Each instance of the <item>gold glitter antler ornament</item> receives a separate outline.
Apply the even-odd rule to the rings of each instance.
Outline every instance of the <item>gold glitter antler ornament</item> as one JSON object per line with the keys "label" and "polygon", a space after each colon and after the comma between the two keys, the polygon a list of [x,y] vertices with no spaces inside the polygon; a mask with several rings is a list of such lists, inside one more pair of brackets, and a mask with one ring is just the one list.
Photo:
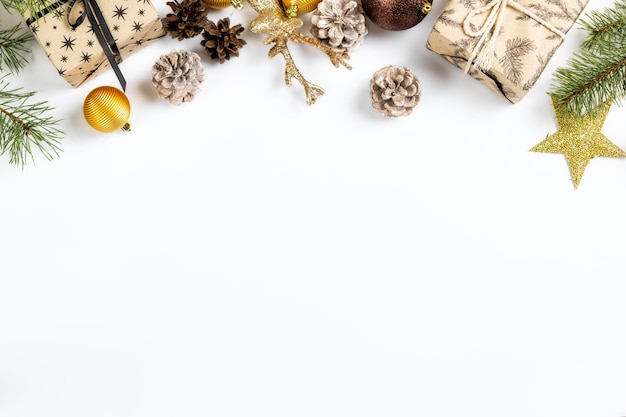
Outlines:
{"label": "gold glitter antler ornament", "polygon": [[292,78],[298,80],[304,88],[306,95],[306,100],[309,105],[314,104],[318,96],[324,94],[324,89],[306,80],[296,66],[287,46],[288,41],[303,43],[311,45],[325,53],[330,59],[332,64],[336,67],[342,65],[348,69],[352,68],[346,61],[349,57],[348,53],[336,51],[319,40],[302,34],[297,31],[302,27],[303,22],[300,18],[287,16],[279,0],[247,0],[259,15],[250,23],[250,30],[254,33],[262,33],[268,35],[264,42],[266,44],[274,43],[268,54],[271,59],[278,54],[282,54],[286,62],[285,73],[285,83],[290,86]]}

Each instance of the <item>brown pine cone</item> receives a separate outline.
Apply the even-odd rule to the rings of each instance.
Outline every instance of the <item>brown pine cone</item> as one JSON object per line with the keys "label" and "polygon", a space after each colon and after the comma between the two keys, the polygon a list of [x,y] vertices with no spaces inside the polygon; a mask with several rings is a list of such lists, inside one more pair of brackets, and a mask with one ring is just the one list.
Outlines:
{"label": "brown pine cone", "polygon": [[173,13],[169,13],[162,20],[163,26],[172,38],[176,38],[180,41],[197,36],[202,33],[208,21],[207,17],[209,9],[202,0],[183,0],[181,4],[178,0],[166,2],[172,9]]}
{"label": "brown pine cone", "polygon": [[202,34],[203,38],[201,44],[209,54],[212,59],[217,59],[222,64],[232,56],[239,56],[239,48],[241,48],[248,42],[237,37],[245,30],[240,23],[230,28],[230,19],[226,17],[217,21],[217,24],[209,20]]}
{"label": "brown pine cone", "polygon": [[372,101],[372,106],[381,113],[384,117],[392,117],[405,116],[409,115],[420,100],[421,92],[418,78],[414,76],[410,69],[404,66],[392,65],[379,69],[373,76],[370,82],[370,94]]}

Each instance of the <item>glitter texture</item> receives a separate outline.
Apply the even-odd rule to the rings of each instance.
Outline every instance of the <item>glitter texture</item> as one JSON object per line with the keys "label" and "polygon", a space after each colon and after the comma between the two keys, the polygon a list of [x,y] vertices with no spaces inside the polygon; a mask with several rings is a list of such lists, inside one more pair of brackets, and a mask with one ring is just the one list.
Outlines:
{"label": "glitter texture", "polygon": [[592,158],[597,156],[619,158],[626,158],[626,153],[609,140],[601,131],[611,105],[608,101],[597,108],[593,114],[585,114],[581,116],[569,110],[565,104],[558,103],[553,96],[552,101],[559,129],[556,133],[548,136],[545,140],[533,147],[529,151],[548,153],[559,153],[564,154],[568,163],[575,188],[579,186],[586,167]]}
{"label": "glitter texture", "polygon": [[286,84],[290,85],[294,77],[305,89],[307,104],[312,104],[316,102],[318,96],[324,94],[324,89],[308,81],[296,66],[292,56],[287,47],[288,41],[310,45],[323,52],[328,56],[335,67],[342,65],[348,69],[352,67],[346,62],[350,55],[344,51],[337,51],[317,38],[309,37],[297,31],[304,24],[300,18],[287,16],[279,0],[248,0],[248,2],[259,15],[250,24],[250,32],[267,34],[264,44],[274,43],[269,52],[270,59],[280,53],[285,58],[285,64],[284,78]]}

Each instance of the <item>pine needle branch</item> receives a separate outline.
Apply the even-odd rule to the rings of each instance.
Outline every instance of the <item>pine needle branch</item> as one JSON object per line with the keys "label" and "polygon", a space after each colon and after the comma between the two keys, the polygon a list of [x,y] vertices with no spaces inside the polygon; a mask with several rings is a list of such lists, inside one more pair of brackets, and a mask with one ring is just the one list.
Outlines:
{"label": "pine needle branch", "polygon": [[580,23],[582,29],[588,32],[588,37],[581,45],[582,49],[600,50],[604,47],[610,47],[611,43],[614,39],[623,37],[626,33],[626,2],[622,1],[616,1],[614,8],[607,8],[602,12],[596,11],[592,11],[587,15],[585,19],[581,19]]}
{"label": "pine needle branch", "polygon": [[0,0],[0,2],[4,7],[8,11],[14,10],[23,16],[27,11],[29,16],[33,16],[39,11],[49,6],[50,2],[45,0]]}
{"label": "pine needle branch", "polygon": [[598,106],[607,101],[618,103],[626,97],[625,81],[626,77],[626,45],[623,41],[620,45],[615,44],[614,48],[606,50],[601,54],[588,49],[582,49],[579,53],[575,53],[570,59],[566,68],[557,68],[554,74],[554,85],[551,94],[559,101],[568,105],[570,109],[580,115],[593,112]]}
{"label": "pine needle branch", "polygon": [[30,53],[30,49],[27,44],[27,43],[33,39],[31,32],[27,31],[22,31],[21,24],[17,24],[17,25],[9,29],[0,30],[0,71],[5,69],[5,67],[12,73],[17,73],[23,68],[28,61],[25,54]]}
{"label": "pine needle branch", "polygon": [[591,12],[584,18],[580,20],[582,28],[588,32],[588,36],[581,46],[580,51],[576,53],[567,61],[566,66],[556,69],[550,94],[560,102],[566,105],[573,111],[580,115],[593,112],[597,107],[606,102],[610,101],[616,104],[626,98],[626,0],[618,1],[613,9],[607,8],[601,13],[597,11]]}
{"label": "pine needle branch", "polygon": [[0,80],[0,155],[9,154],[9,163],[23,168],[30,159],[34,162],[34,150],[38,150],[43,156],[50,160],[59,155],[60,150],[60,141],[64,134],[58,127],[60,121],[48,114],[54,109],[45,102],[34,102],[30,101],[35,92],[23,92],[19,89],[9,89],[4,76]]}

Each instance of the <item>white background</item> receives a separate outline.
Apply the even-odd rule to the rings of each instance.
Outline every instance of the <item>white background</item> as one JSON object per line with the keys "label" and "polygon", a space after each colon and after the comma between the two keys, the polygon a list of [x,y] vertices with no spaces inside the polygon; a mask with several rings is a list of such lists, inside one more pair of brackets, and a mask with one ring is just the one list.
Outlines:
{"label": "white background", "polygon": [[[66,134],[61,156],[51,162],[39,156],[23,170],[0,159],[0,417],[459,417],[626,417],[626,159],[598,158],[591,160],[578,190],[574,189],[564,155],[533,153],[528,150],[558,129],[547,93],[555,70],[576,51],[585,34],[576,24],[532,91],[514,106],[424,47],[426,39],[445,2],[438,0],[424,22],[404,32],[383,31],[371,24],[363,45],[350,56],[353,69],[335,68],[319,50],[290,44],[296,63],[306,78],[326,89],[315,105],[307,105],[300,84],[284,85],[282,56],[268,59],[264,36],[245,31],[240,57],[219,64],[203,52],[198,40],[161,39],[122,62],[132,108],[132,132],[96,133],[82,117],[82,102],[91,88],[118,84],[111,70],[73,90],[57,73],[35,42],[28,67],[11,81],[52,104]],[[156,58],[176,48],[200,53],[208,77],[195,100],[177,107],[158,98],[149,78]],[[411,116],[386,120],[371,107],[368,88],[372,73],[391,64],[408,66],[420,79],[423,97]],[[612,107],[602,132],[620,147],[626,148],[623,107]],[[210,12],[213,20],[225,15],[246,27],[257,14],[248,7]],[[584,13],[612,6],[609,0],[591,0]],[[171,9],[161,0],[156,6],[163,17]],[[17,18],[2,11],[2,23]]]}

